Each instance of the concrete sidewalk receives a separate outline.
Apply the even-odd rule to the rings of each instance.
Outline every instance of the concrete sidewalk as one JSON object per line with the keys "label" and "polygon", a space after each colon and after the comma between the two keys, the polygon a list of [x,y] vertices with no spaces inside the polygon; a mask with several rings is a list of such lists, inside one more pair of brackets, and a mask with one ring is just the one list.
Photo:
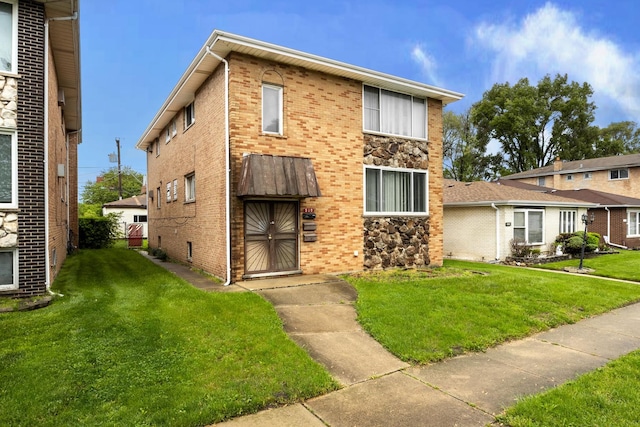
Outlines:
{"label": "concrete sidewalk", "polygon": [[[223,289],[203,282],[199,287],[209,290],[258,292],[273,304],[284,323],[285,331],[344,386],[340,390],[300,403],[234,419],[218,425],[231,427],[262,426],[483,426],[494,422],[495,416],[524,396],[537,393],[561,384],[640,347],[640,304],[631,305],[572,325],[568,325],[490,349],[486,352],[464,355],[426,366],[412,367],[394,357],[362,330],[357,322],[353,305],[357,294],[350,285],[335,276],[300,276],[238,283]],[[188,281],[193,273],[186,267],[168,263],[159,263]]]}

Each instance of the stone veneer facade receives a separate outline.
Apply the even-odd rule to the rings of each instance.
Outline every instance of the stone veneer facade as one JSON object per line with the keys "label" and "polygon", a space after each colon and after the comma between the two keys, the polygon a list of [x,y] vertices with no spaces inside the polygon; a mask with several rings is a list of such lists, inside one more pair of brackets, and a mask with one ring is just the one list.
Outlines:
{"label": "stone veneer facade", "polygon": [[[422,267],[431,265],[429,254],[429,216],[395,216],[391,217],[364,217],[364,269],[374,269],[394,267]],[[428,141],[412,140],[396,137],[387,137],[371,135],[364,135],[364,164],[367,165],[429,170]]]}

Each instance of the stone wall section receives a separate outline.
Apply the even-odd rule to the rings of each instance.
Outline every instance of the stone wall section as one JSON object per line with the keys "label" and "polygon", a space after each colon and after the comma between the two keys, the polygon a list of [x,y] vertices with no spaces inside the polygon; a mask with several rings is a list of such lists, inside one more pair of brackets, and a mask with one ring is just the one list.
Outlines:
{"label": "stone wall section", "polygon": [[0,248],[13,248],[17,247],[18,235],[18,218],[17,214],[13,213],[0,212]]}
{"label": "stone wall section", "polygon": [[[429,216],[420,217],[410,216],[406,217],[364,217],[364,269],[374,269],[394,267],[422,267],[431,265],[429,253]],[[427,170],[429,166],[428,142],[421,140],[412,140],[399,137],[393,137],[364,134],[364,157],[363,161],[365,165]]]}
{"label": "stone wall section", "polygon": [[17,79],[13,77],[0,75],[0,127],[7,128],[17,128],[17,84],[18,86]]}

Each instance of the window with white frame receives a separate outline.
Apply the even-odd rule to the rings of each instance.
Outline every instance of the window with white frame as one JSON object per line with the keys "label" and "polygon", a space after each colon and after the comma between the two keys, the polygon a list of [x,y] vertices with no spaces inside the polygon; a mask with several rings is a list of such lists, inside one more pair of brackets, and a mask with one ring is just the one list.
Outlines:
{"label": "window with white frame", "polygon": [[590,172],[585,172],[583,175],[583,179],[585,180],[589,180],[592,179],[592,173]]}
{"label": "window with white frame", "polygon": [[178,197],[178,180],[176,179],[174,179],[173,184],[173,200],[176,201],[177,201]]}
{"label": "window with white frame", "polygon": [[17,21],[18,9],[17,0],[2,0],[0,3],[0,71],[17,74]]}
{"label": "window with white frame", "polygon": [[623,169],[613,169],[609,171],[609,180],[628,179],[629,177],[629,170],[625,168]]}
{"label": "window with white frame", "polygon": [[569,181],[573,181],[573,176],[572,174],[568,174],[567,176],[566,174],[566,180]]}
{"label": "window with white frame", "polygon": [[156,157],[160,155],[160,149],[159,138],[156,138],[154,141],[154,142],[156,149]]}
{"label": "window with white frame", "polygon": [[18,249],[0,249],[0,290],[12,290],[18,288]]}
{"label": "window with white frame", "polygon": [[161,207],[161,188],[159,187],[157,187],[156,194],[156,206],[159,210]]}
{"label": "window with white frame", "polygon": [[8,132],[0,130],[0,208],[17,208],[17,149],[16,132]]}
{"label": "window with white frame", "polygon": [[165,143],[166,143],[170,142],[171,138],[171,132],[170,127],[167,127],[165,130]]}
{"label": "window with white frame", "polygon": [[195,175],[196,174],[192,173],[185,176],[185,201],[187,202],[194,201],[196,196],[195,177]]}
{"label": "window with white frame", "polygon": [[629,237],[634,236],[640,236],[640,211],[628,211],[628,217],[627,221],[628,229],[627,234]]}
{"label": "window with white frame", "polygon": [[524,241],[528,244],[540,244],[544,243],[544,210],[540,209],[516,209],[514,212],[514,239]]}
{"label": "window with white frame", "polygon": [[177,123],[175,118],[171,121],[170,125],[171,133],[171,137],[173,137],[177,135]]}
{"label": "window with white frame", "polygon": [[147,215],[134,215],[133,218],[134,218],[134,222],[139,223],[146,223],[148,218]]}
{"label": "window with white frame", "polygon": [[395,215],[413,213],[428,214],[427,176],[427,172],[423,170],[383,168],[366,166],[365,171],[365,212],[370,213]]}
{"label": "window with white frame", "polygon": [[560,227],[559,232],[562,233],[574,233],[576,230],[577,211],[573,210],[561,210],[559,214],[560,215],[559,222]]}
{"label": "window with white frame", "polygon": [[194,124],[195,120],[195,109],[194,102],[192,102],[184,108],[184,128],[185,130],[189,128],[190,126]]}
{"label": "window with white frame", "polygon": [[365,85],[364,90],[363,108],[364,120],[364,130],[402,136],[425,139],[427,135],[426,129],[427,125],[426,100],[409,95]]}
{"label": "window with white frame", "polygon": [[166,183],[166,201],[167,203],[171,202],[172,198],[171,197],[171,190],[172,186],[171,181]]}
{"label": "window with white frame", "polygon": [[263,84],[262,89],[262,131],[266,133],[272,133],[282,135],[283,123],[283,87],[278,86]]}
{"label": "window with white frame", "polygon": [[545,186],[546,181],[545,177],[538,177],[537,182],[539,183],[536,185],[541,186]]}

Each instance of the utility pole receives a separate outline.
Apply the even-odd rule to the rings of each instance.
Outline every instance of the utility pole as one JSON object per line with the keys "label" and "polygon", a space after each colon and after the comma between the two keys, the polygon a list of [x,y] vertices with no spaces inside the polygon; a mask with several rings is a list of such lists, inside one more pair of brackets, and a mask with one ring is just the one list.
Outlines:
{"label": "utility pole", "polygon": [[122,200],[122,182],[121,167],[120,146],[120,140],[117,136],[115,139],[117,147],[117,153],[118,171],[118,175],[119,195],[119,200]]}

